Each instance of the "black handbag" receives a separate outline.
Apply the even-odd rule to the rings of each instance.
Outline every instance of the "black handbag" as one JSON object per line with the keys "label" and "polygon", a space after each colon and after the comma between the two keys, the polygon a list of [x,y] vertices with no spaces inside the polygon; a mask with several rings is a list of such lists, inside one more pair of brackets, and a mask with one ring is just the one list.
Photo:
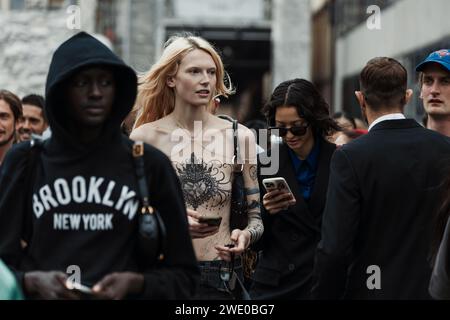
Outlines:
{"label": "black handbag", "polygon": [[[248,225],[248,208],[245,190],[245,185],[243,175],[243,164],[239,157],[238,130],[238,122],[232,119],[233,125],[234,154],[233,159],[233,167],[234,178],[232,186],[231,204],[230,223],[230,231],[237,229],[245,229]],[[249,246],[241,255],[243,271],[243,284],[239,278],[239,283],[241,290],[240,296],[245,300],[250,299],[246,290],[249,285],[253,273],[256,267],[257,259],[257,254]]]}
{"label": "black handbag", "polygon": [[166,238],[167,238],[165,225],[157,209],[151,206],[149,202],[149,194],[148,190],[143,156],[144,152],[144,146],[143,142],[135,142],[133,146],[133,156],[139,191],[141,206],[138,218],[138,227],[137,252],[140,262],[146,267],[154,265],[155,263],[164,259],[164,254],[166,246]]}

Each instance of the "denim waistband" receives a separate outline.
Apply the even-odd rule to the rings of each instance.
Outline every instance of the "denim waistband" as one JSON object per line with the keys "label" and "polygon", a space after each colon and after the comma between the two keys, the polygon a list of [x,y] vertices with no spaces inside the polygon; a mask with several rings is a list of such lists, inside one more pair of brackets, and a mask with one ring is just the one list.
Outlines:
{"label": "denim waistband", "polygon": [[[222,260],[216,260],[212,261],[200,261],[199,266],[201,274],[200,284],[204,286],[212,287],[221,290],[226,290],[226,285],[225,287],[224,281],[221,277],[221,273],[226,272],[231,272],[230,267],[231,266],[229,262]],[[238,277],[242,272],[242,263],[240,258],[236,258],[234,261],[234,272]]]}

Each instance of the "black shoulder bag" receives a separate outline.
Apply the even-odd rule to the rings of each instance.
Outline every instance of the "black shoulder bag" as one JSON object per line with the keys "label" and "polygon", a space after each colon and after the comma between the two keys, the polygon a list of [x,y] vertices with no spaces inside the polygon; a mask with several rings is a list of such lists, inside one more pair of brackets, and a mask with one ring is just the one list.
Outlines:
{"label": "black shoulder bag", "polygon": [[245,185],[243,175],[243,163],[239,161],[240,159],[239,153],[238,134],[238,123],[236,120],[232,120],[233,124],[234,155],[233,158],[233,169],[234,177],[232,186],[231,205],[230,230],[231,231],[235,229],[245,229],[248,224],[247,205],[247,201],[245,191]]}
{"label": "black shoulder bag", "polygon": [[[232,187],[231,203],[230,222],[230,231],[237,229],[245,229],[248,225],[248,208],[245,190],[245,186],[243,174],[243,164],[240,160],[238,137],[238,124],[237,120],[232,119],[233,127],[234,154],[233,159],[233,171],[234,177]],[[250,249],[246,249],[241,255],[241,260],[243,269],[244,283],[237,277],[238,283],[239,281],[240,291],[235,294],[241,297],[239,298],[247,301],[251,299],[247,291],[247,286],[243,283],[247,284],[251,282],[251,276],[253,271],[254,271],[256,259],[256,254]]]}
{"label": "black shoulder bag", "polygon": [[[31,139],[30,142],[30,148],[27,161],[25,175],[25,185],[27,189],[26,198],[26,203],[31,203],[26,205],[26,212],[32,212],[31,201],[27,201],[32,198],[32,190],[37,173],[37,169],[38,159],[43,148],[44,144],[44,140],[40,139]],[[24,222],[24,232],[22,240],[22,247],[26,249],[31,238],[33,230],[32,221],[31,215],[25,213]]]}
{"label": "black shoulder bag", "polygon": [[144,146],[143,142],[135,142],[133,146],[133,156],[138,185],[140,196],[141,208],[138,219],[139,230],[137,244],[138,255],[144,267],[152,266],[156,262],[163,260],[166,246],[166,229],[163,221],[157,209],[152,207],[149,202],[149,194],[148,190],[143,156],[144,152]]}

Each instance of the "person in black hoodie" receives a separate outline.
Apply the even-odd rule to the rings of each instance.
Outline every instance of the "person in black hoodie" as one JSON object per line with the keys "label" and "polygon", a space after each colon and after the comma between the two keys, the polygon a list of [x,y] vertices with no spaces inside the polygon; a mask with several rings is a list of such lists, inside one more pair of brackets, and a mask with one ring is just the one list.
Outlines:
{"label": "person in black hoodie", "polygon": [[[142,253],[136,249],[138,230],[139,189],[132,157],[132,142],[121,133],[120,125],[133,106],[137,92],[137,78],[134,71],[126,65],[105,46],[88,34],[81,32],[62,44],[54,54],[46,84],[46,111],[53,136],[45,142],[35,161],[35,168],[27,169],[31,147],[29,141],[15,146],[6,157],[0,179],[0,258],[13,270],[27,297],[50,299],[71,299],[80,297],[66,287],[67,271],[79,268],[82,284],[92,287],[95,296],[110,299],[134,298],[155,299],[186,299],[194,294],[199,278],[199,273],[187,225],[186,211],[179,182],[168,158],[158,150],[148,145],[144,145],[144,162],[151,205],[160,212],[167,231],[167,245],[164,252],[165,259],[151,267],[140,264]],[[27,244],[24,248],[21,239]]]}

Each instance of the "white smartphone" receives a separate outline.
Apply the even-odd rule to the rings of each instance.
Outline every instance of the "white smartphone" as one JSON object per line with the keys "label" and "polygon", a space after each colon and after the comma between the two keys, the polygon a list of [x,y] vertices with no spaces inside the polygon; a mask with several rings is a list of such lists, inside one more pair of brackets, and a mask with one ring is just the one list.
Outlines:
{"label": "white smartphone", "polygon": [[262,182],[267,192],[273,191],[276,190],[280,190],[291,194],[294,199],[294,196],[289,186],[286,181],[283,177],[275,177],[273,178],[269,178],[263,179],[263,181]]}

